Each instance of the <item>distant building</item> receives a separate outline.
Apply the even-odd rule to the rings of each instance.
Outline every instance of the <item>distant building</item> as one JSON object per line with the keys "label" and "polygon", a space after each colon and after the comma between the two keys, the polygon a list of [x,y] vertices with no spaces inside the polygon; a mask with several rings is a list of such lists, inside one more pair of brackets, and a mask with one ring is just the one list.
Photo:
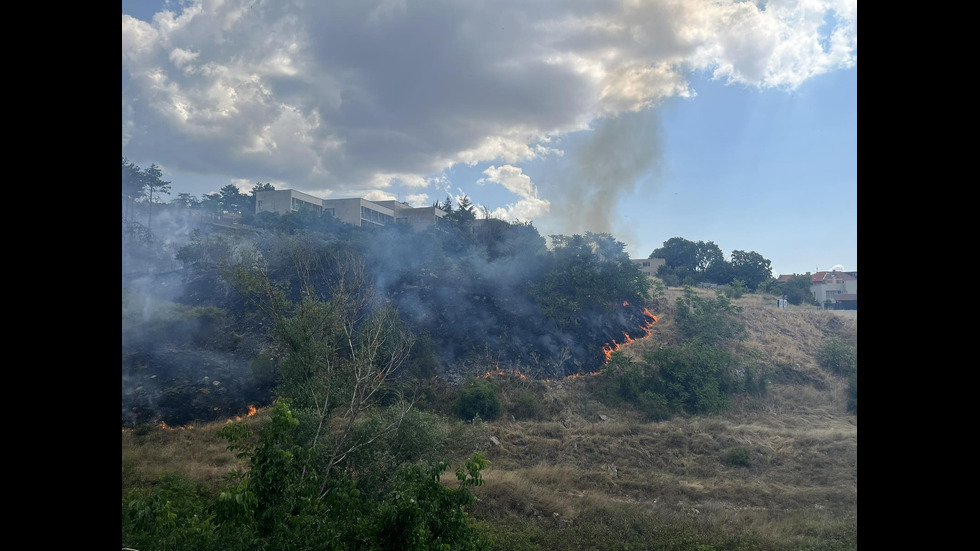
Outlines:
{"label": "distant building", "polygon": [[297,212],[303,210],[311,210],[319,214],[323,212],[323,200],[313,196],[294,190],[261,191],[256,193],[256,214],[260,212],[274,212],[278,214],[286,214],[290,212]]}
{"label": "distant building", "polygon": [[[857,309],[857,272],[827,271],[820,271],[813,273],[808,272],[804,275],[810,278],[810,290],[816,302],[828,309]],[[784,282],[793,278],[797,274],[785,274],[778,277],[777,281]]]}
{"label": "distant building", "polygon": [[665,265],[665,259],[659,258],[646,258],[644,259],[631,259],[631,261],[638,265],[643,273],[651,277],[655,277],[660,267]]}
{"label": "distant building", "polygon": [[409,204],[395,201],[371,201],[359,198],[322,199],[294,190],[261,191],[256,193],[256,213],[265,212],[273,212],[283,214],[305,210],[328,214],[343,222],[360,227],[377,227],[400,223],[407,224],[418,230],[436,225],[447,213],[435,207],[413,207]]}

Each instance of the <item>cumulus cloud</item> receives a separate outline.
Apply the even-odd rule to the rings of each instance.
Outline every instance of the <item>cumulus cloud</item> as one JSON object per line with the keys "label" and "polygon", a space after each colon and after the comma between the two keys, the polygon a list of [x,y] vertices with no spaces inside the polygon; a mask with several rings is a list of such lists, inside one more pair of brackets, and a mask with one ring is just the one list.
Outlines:
{"label": "cumulus cloud", "polygon": [[[254,181],[284,182],[287,187],[325,195],[380,193],[395,184],[417,191],[439,184],[432,176],[456,164],[494,163],[499,183],[521,181],[500,172],[520,162],[567,153],[550,140],[569,132],[602,126],[602,121],[655,106],[666,97],[695,95],[686,78],[693,71],[710,71],[718,79],[750,86],[793,88],[817,74],[856,64],[856,0],[785,0],[763,3],[705,0],[591,1],[546,0],[532,3],[516,0],[491,2],[394,0],[331,2],[228,0],[195,0],[176,11],[161,11],[149,22],[122,15],[122,155],[170,169]],[[526,213],[547,211],[547,201],[531,195],[511,206]]]}
{"label": "cumulus cloud", "polygon": [[504,165],[499,167],[491,166],[482,172],[486,177],[477,181],[481,184],[492,183],[499,184],[520,198],[516,203],[512,203],[504,207],[498,207],[490,212],[492,217],[508,221],[528,221],[550,212],[550,201],[539,198],[537,187],[532,184],[530,177],[524,174],[521,168],[509,165]]}

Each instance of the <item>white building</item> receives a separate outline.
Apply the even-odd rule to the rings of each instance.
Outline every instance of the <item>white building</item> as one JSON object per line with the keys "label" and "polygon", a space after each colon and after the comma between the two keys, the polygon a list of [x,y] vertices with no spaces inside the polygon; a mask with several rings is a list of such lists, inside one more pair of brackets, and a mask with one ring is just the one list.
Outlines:
{"label": "white building", "polygon": [[286,189],[287,190],[261,191],[256,193],[256,212],[272,212],[283,214],[309,209],[317,213],[328,214],[343,222],[360,227],[378,227],[398,223],[410,224],[414,229],[419,230],[436,225],[447,213],[435,207],[413,207],[409,204],[396,201],[371,201],[360,198],[322,199],[297,191]]}

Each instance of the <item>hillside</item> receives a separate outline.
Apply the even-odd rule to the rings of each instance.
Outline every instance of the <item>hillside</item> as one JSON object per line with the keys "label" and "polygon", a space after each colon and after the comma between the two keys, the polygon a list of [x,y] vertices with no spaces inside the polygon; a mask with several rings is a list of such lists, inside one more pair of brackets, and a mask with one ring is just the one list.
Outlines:
{"label": "hillside", "polygon": [[[749,334],[738,346],[738,354],[766,371],[770,382],[762,396],[737,395],[730,408],[718,414],[675,417],[666,421],[648,421],[638,409],[601,398],[610,395],[601,375],[542,382],[505,374],[492,377],[499,387],[505,413],[500,418],[459,428],[457,441],[441,449],[456,462],[477,448],[485,451],[491,463],[484,475],[485,484],[473,491],[480,499],[470,513],[503,549],[856,549],[857,517],[857,415],[847,412],[847,378],[826,372],[817,362],[819,348],[832,336],[856,341],[856,313],[827,312],[805,307],[777,310],[768,296],[749,295],[736,301]],[[237,463],[214,434],[221,422],[184,430],[145,429],[123,432],[123,487],[150,484],[164,471],[179,471],[194,481],[218,487],[220,477]],[[631,358],[680,341],[673,304],[681,289],[668,289],[664,298],[650,306],[659,318],[651,336],[625,346],[623,354]],[[424,400],[418,405],[441,414],[450,410]],[[261,424],[262,409],[254,421]],[[529,407],[526,397],[536,397]]]}

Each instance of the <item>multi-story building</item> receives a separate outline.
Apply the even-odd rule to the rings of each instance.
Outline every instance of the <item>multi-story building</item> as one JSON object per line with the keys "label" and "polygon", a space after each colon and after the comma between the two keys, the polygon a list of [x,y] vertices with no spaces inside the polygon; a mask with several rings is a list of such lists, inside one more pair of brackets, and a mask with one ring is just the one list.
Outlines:
{"label": "multi-story building", "polygon": [[261,191],[256,193],[256,214],[260,212],[272,212],[283,214],[305,210],[311,210],[319,214],[323,212],[323,200],[313,196],[294,190],[288,190]]}
{"label": "multi-story building", "polygon": [[651,277],[655,277],[660,267],[665,264],[665,259],[661,258],[646,258],[644,259],[631,259],[632,262],[638,265],[643,273]]}
{"label": "multi-story building", "polygon": [[297,191],[286,189],[287,190],[261,191],[256,193],[256,212],[274,212],[280,214],[310,209],[318,213],[328,214],[345,223],[363,227],[376,227],[399,223],[409,224],[415,229],[419,230],[436,225],[447,213],[435,207],[413,207],[409,204],[396,201],[371,201],[360,198],[322,199]]}

